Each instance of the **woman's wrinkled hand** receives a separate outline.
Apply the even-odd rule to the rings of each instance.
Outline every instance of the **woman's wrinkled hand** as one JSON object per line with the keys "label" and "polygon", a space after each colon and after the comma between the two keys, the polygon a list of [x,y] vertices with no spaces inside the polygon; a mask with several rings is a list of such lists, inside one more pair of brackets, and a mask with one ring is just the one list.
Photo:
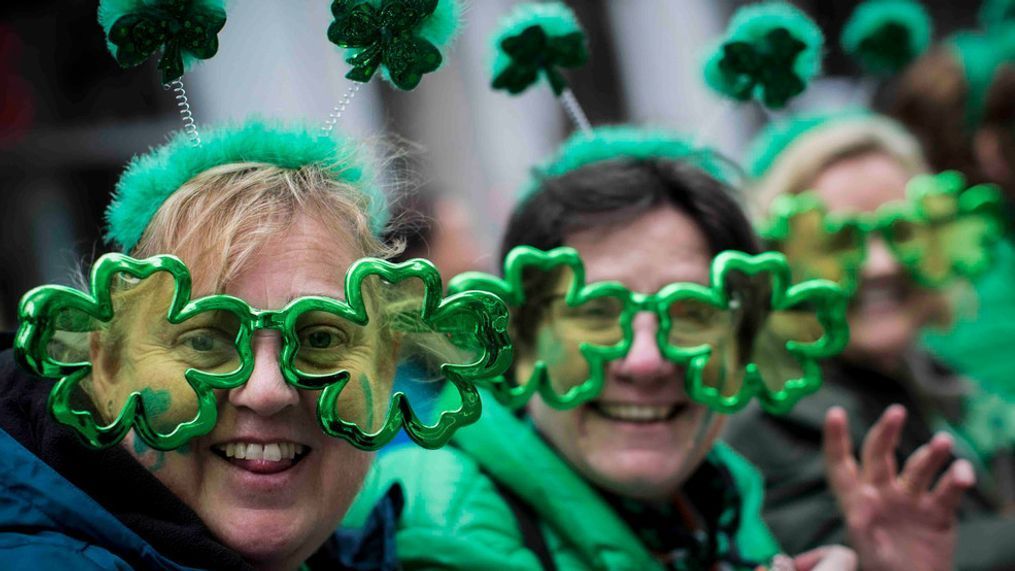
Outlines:
{"label": "woman's wrinkled hand", "polygon": [[893,405],[886,410],[864,438],[859,464],[853,454],[846,411],[835,406],[826,413],[824,431],[824,449],[827,479],[845,518],[850,543],[858,555],[860,567],[866,571],[917,569],[932,571],[952,569],[957,532],[957,509],[964,492],[975,484],[975,472],[967,460],[954,460],[935,484],[935,476],[951,458],[952,440],[947,434],[939,433],[911,455],[900,473],[894,456],[906,414],[904,406]]}

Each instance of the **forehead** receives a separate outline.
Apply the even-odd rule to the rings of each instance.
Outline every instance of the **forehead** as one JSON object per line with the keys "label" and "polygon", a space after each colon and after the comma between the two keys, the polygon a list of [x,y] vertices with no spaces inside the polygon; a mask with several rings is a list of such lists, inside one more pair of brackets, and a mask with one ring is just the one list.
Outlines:
{"label": "forehead", "polygon": [[883,204],[905,199],[905,187],[911,175],[906,168],[891,156],[884,153],[865,153],[858,155],[844,158],[833,163],[820,172],[811,185],[821,198],[830,212],[840,214],[849,214],[874,211]]}
{"label": "forehead", "polygon": [[336,298],[344,298],[344,279],[346,271],[358,257],[352,239],[341,229],[328,228],[314,218],[302,214],[289,229],[264,241],[262,246],[253,253],[243,266],[242,270],[225,286],[225,293],[241,298],[253,306],[263,309],[280,309],[294,298],[310,295],[321,295]]}
{"label": "forehead", "polygon": [[578,250],[585,264],[587,282],[608,281],[619,281],[631,290],[652,294],[669,283],[678,282],[707,283],[711,257],[705,235],[690,216],[670,206],[661,206],[646,212],[631,220],[604,227],[595,227],[570,233],[564,243]]}

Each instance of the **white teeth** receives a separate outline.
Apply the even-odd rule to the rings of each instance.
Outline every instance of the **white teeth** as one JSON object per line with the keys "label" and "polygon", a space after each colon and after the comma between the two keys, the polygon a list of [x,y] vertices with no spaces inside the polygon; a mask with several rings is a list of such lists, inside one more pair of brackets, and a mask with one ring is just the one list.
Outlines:
{"label": "white teeth", "polygon": [[278,462],[284,460],[293,460],[297,455],[302,454],[305,449],[304,445],[291,442],[281,442],[264,444],[252,443],[231,442],[217,447],[224,452],[226,457],[231,458],[251,460],[262,460]]}
{"label": "white teeth", "polygon": [[610,404],[599,402],[596,407],[604,416],[615,420],[648,422],[665,420],[670,416],[677,405],[645,405],[623,404]]}

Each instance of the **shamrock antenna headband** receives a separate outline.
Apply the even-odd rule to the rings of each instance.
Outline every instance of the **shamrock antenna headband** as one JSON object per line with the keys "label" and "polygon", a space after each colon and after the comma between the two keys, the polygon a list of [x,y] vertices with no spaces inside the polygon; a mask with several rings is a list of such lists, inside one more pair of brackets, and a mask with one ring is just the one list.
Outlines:
{"label": "shamrock antenna headband", "polygon": [[513,95],[521,94],[533,85],[543,80],[547,82],[574,124],[584,132],[591,131],[591,124],[562,73],[560,68],[578,68],[588,61],[588,50],[586,36],[573,12],[560,2],[520,4],[502,20],[493,36],[492,87],[496,90],[504,90]]}
{"label": "shamrock antenna headband", "polygon": [[[459,28],[460,7],[455,0],[333,0],[331,7],[333,20],[327,30],[328,40],[346,50],[346,61],[354,68],[345,76],[354,82],[334,107],[322,129],[325,135],[330,133],[363,83],[369,81],[378,70],[397,88],[411,91],[425,74],[437,70],[445,59],[443,53],[453,40]],[[164,88],[174,90],[185,133],[193,146],[200,146],[201,139],[182,80],[183,74],[198,60],[210,59],[218,50],[218,34],[226,23],[224,0],[101,0],[99,7],[99,21],[105,31],[108,49],[122,67],[137,67],[157,52],[161,53],[158,66]]]}
{"label": "shamrock antenna headband", "polygon": [[371,80],[377,72],[398,89],[413,90],[425,74],[437,71],[445,61],[445,53],[460,29],[461,7],[456,0],[333,0],[331,7],[333,19],[327,31],[328,41],[345,50],[346,62],[353,67],[344,77],[354,82],[334,107],[322,129],[323,133],[329,133],[340,119],[362,84]]}
{"label": "shamrock antenna headband", "polygon": [[218,52],[218,34],[225,25],[226,17],[223,0],[103,0],[99,2],[98,19],[106,35],[108,49],[121,67],[136,67],[161,50],[158,66],[163,87],[174,91],[184,131],[193,146],[199,146],[201,141],[182,80],[183,72],[199,60],[211,58]]}

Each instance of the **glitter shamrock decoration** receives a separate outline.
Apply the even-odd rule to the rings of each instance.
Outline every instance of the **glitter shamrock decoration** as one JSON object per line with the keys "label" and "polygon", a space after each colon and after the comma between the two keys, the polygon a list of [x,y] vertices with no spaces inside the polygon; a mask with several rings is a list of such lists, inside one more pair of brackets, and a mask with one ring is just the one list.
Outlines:
{"label": "glitter shamrock decoration", "polygon": [[709,286],[689,283],[672,284],[663,288],[656,296],[660,321],[658,340],[663,355],[685,368],[685,386],[691,398],[719,412],[731,413],[740,409],[756,396],[764,409],[774,413],[785,413],[802,397],[818,389],[821,382],[820,360],[841,352],[848,340],[846,317],[847,295],[836,285],[826,280],[812,280],[792,285],[788,263],[782,253],[770,252],[755,256],[733,251],[719,253],[712,263]]}
{"label": "glitter shamrock decoration", "polygon": [[[602,389],[605,362],[625,355],[630,343],[630,323],[619,319],[621,310],[626,304],[627,290],[618,284],[602,283],[589,286],[584,283],[584,267],[574,248],[562,247],[545,252],[528,246],[518,246],[510,252],[504,262],[504,279],[480,272],[468,272],[455,277],[449,284],[449,291],[481,290],[497,294],[514,312],[512,337],[517,343],[532,345],[530,353],[542,356],[530,362],[519,360],[515,363],[517,384],[501,376],[489,379],[492,390],[499,400],[514,408],[522,407],[537,392],[549,406],[560,409],[570,408],[597,396]],[[536,315],[547,315],[551,319],[539,320]],[[538,325],[537,321],[547,321],[546,326]]]}
{"label": "glitter shamrock decoration", "polygon": [[334,19],[327,30],[328,39],[337,46],[350,49],[346,61],[353,66],[345,77],[356,82],[368,82],[380,68],[397,88],[409,91],[418,85],[424,75],[437,70],[444,60],[441,51],[456,34],[458,23],[458,7],[454,0],[333,0],[331,8]]}
{"label": "glitter shamrock decoration", "polygon": [[103,0],[99,7],[99,20],[106,33],[109,50],[122,67],[133,67],[141,64],[160,49],[162,54],[158,64],[164,85],[182,77],[187,63],[199,59],[208,59],[215,55],[218,49],[217,35],[225,25],[226,15],[222,0]]}
{"label": "glitter shamrock decoration", "polygon": [[[281,310],[260,310],[233,296],[217,294],[190,301],[191,277],[183,263],[170,255],[135,260],[117,253],[101,257],[93,269],[90,294],[60,286],[43,286],[25,294],[20,307],[21,324],[15,344],[20,363],[41,376],[58,379],[49,399],[54,418],[74,429],[91,446],[103,448],[119,442],[132,427],[146,444],[160,450],[174,449],[214,428],[218,403],[213,389],[234,389],[246,383],[255,367],[251,339],[259,329],[277,329],[283,341],[278,363],[285,382],[300,390],[318,391],[318,419],[324,431],[365,449],[375,449],[390,440],[401,426],[422,446],[440,447],[455,429],[477,419],[481,405],[471,380],[501,374],[509,364],[512,349],[506,333],[507,309],[497,297],[484,292],[466,292],[442,301],[439,273],[429,262],[418,260],[397,264],[371,258],[357,261],[345,276],[345,300],[314,296],[297,298]],[[445,375],[462,393],[462,406],[443,413],[434,425],[421,424],[401,393],[393,391],[394,347],[411,346],[424,337],[428,348],[450,335],[467,342],[472,357],[456,362],[462,351],[442,351],[435,355]],[[395,286],[416,281],[416,288],[404,291]],[[413,313],[419,299],[423,309]]]}
{"label": "glitter shamrock decoration", "polygon": [[803,92],[809,82],[819,71],[823,37],[817,25],[795,7],[783,2],[772,2],[763,4],[747,6],[738,10],[731,21],[725,38],[709,56],[704,69],[706,83],[720,94],[738,101],[757,99],[771,109],[783,108],[789,100]]}
{"label": "glitter shamrock decoration", "polygon": [[930,43],[932,34],[932,22],[924,7],[914,0],[869,0],[858,5],[844,27],[841,41],[843,50],[854,58],[865,71],[876,74],[889,75],[898,72],[926,50]]}
{"label": "glitter shamrock decoration", "polygon": [[567,83],[559,68],[575,68],[584,65],[588,59],[587,39],[572,11],[560,2],[519,5],[500,25],[493,38],[494,56],[492,88],[496,90],[505,90],[513,95],[521,93],[545,76],[555,95],[560,96],[567,87]]}

